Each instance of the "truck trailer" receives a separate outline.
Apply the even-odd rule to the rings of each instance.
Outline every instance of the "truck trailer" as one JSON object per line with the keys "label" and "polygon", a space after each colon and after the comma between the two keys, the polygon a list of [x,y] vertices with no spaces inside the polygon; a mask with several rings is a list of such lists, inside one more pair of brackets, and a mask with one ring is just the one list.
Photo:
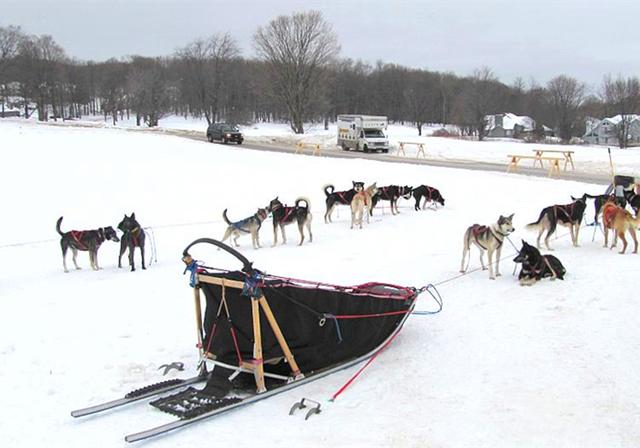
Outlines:
{"label": "truck trailer", "polygon": [[380,151],[385,153],[389,153],[389,141],[385,133],[388,123],[387,116],[347,115],[337,115],[337,144],[344,150],[361,150],[366,153]]}

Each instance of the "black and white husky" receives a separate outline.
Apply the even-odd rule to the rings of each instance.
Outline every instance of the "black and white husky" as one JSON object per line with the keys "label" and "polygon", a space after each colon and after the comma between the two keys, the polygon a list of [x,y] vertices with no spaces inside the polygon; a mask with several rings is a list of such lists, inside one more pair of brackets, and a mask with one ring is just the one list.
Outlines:
{"label": "black and white husky", "polygon": [[[480,260],[483,270],[487,269],[483,258],[484,252],[488,252],[489,271],[490,279],[495,279],[495,276],[500,276],[499,265],[501,251],[504,240],[508,235],[514,231],[512,221],[514,214],[505,217],[501,215],[496,223],[489,226],[475,224],[469,227],[464,234],[463,251],[460,272],[465,273],[468,266],[468,259],[470,252],[470,247],[473,243],[480,251]],[[495,266],[495,274],[494,276],[493,259],[494,253],[496,257]]]}
{"label": "black and white husky", "polygon": [[552,255],[542,255],[538,249],[522,240],[522,247],[517,256],[512,260],[516,263],[522,263],[522,268],[518,277],[519,281],[522,286],[529,286],[543,278],[551,278],[551,280],[559,279],[563,281],[566,270],[558,258]]}
{"label": "black and white husky", "polygon": [[313,242],[313,237],[311,229],[312,215],[310,208],[311,207],[309,199],[302,197],[297,198],[293,207],[285,206],[277,197],[271,200],[266,210],[271,213],[273,221],[273,229],[274,235],[273,242],[273,246],[277,245],[278,240],[277,233],[279,227],[283,240],[282,244],[286,244],[286,239],[285,226],[294,222],[297,223],[300,236],[300,241],[299,245],[303,244],[305,238],[304,231],[305,226],[309,235],[309,242]]}

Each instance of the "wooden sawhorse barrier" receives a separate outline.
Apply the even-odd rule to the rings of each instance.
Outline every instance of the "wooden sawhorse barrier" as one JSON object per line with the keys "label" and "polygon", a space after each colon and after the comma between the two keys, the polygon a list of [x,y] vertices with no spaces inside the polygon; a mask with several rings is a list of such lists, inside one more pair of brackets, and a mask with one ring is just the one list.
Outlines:
{"label": "wooden sawhorse barrier", "polygon": [[404,147],[406,145],[414,145],[418,147],[418,152],[417,150],[416,158],[419,158],[421,154],[423,158],[426,158],[426,154],[424,148],[425,143],[413,142],[408,142],[403,141],[399,142],[399,146],[396,155],[399,156],[402,154],[402,156],[406,156],[406,153]]}
{"label": "wooden sawhorse barrier", "polygon": [[548,177],[551,177],[554,173],[560,176],[560,168],[559,164],[560,160],[564,160],[564,158],[556,157],[543,157],[539,156],[517,155],[507,155],[510,160],[507,168],[507,172],[517,172],[518,163],[523,159],[533,159],[535,164],[538,160],[542,165],[542,161],[545,160],[549,161],[549,166]]}
{"label": "wooden sawhorse barrier", "polygon": [[296,144],[296,148],[295,153],[298,154],[303,154],[305,148],[312,148],[312,155],[316,155],[320,156],[321,154],[321,144],[309,143],[300,142]]}

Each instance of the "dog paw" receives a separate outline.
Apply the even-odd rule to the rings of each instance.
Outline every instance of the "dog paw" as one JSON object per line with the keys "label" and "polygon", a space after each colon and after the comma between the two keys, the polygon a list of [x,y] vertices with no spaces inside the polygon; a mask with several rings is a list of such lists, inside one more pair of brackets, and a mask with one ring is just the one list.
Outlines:
{"label": "dog paw", "polygon": [[490,280],[496,280],[495,276],[490,276],[490,278],[489,276]]}

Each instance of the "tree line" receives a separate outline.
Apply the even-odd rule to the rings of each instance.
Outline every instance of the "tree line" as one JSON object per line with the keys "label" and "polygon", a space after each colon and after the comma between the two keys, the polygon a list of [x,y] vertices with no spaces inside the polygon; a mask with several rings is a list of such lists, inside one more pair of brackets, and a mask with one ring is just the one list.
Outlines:
{"label": "tree line", "polygon": [[551,127],[564,142],[585,133],[585,117],[623,116],[618,132],[621,147],[627,146],[629,115],[640,112],[640,84],[637,77],[606,76],[597,92],[589,92],[585,83],[567,75],[559,75],[543,85],[518,79],[510,85],[501,82],[489,68],[480,67],[469,76],[406,67],[380,61],[375,64],[339,57],[340,48],[336,34],[320,12],[310,11],[275,18],[255,31],[253,41],[256,57],[243,57],[236,40],[229,33],[218,33],[195,40],[165,57],[134,56],[101,62],[73,60],[51,36],[28,35],[18,26],[0,27],[0,111],[17,99],[25,117],[37,112],[39,120],[80,118],[84,115],[101,114],[115,124],[122,118],[134,116],[138,125],[157,126],[159,119],[168,114],[205,118],[208,123],[219,121],[246,123],[259,121],[288,122],[295,133],[304,133],[304,122],[324,122],[326,127],[340,113],[385,115],[393,122],[414,124],[420,136],[425,124],[454,124],[462,135],[483,139],[487,136],[487,115],[507,112],[530,116],[539,124],[535,134],[543,138],[542,124]]}

